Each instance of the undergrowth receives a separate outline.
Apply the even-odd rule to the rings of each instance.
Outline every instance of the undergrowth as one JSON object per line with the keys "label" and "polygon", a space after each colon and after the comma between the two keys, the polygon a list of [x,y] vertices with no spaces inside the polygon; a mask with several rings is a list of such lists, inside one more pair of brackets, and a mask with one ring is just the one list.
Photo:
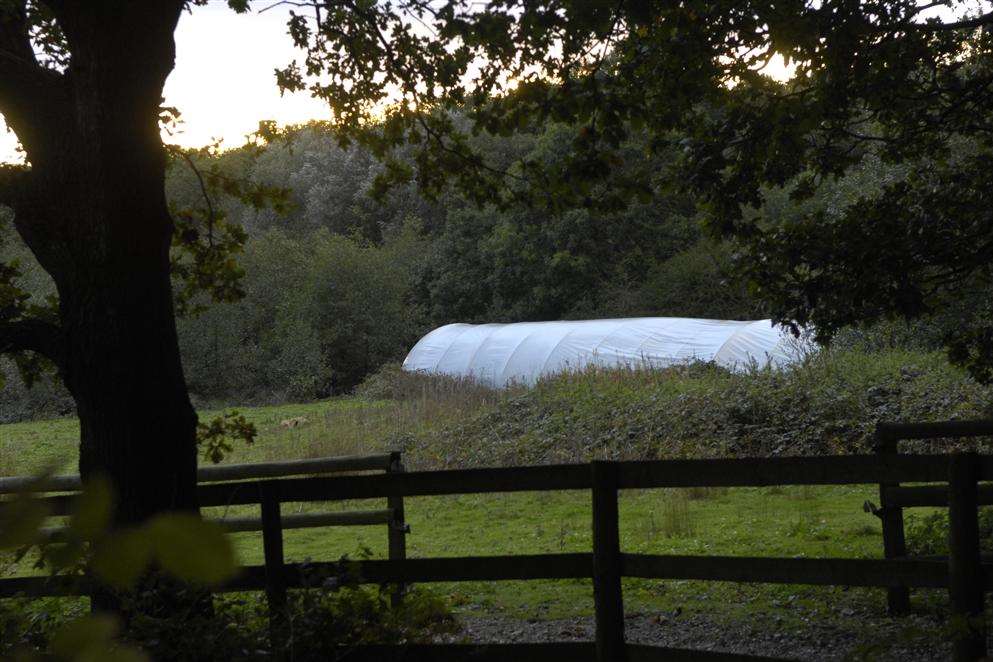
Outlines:
{"label": "undergrowth", "polygon": [[[351,647],[366,644],[388,644],[427,643],[440,634],[451,634],[457,631],[457,625],[444,601],[429,593],[417,590],[409,591],[402,604],[396,609],[389,604],[389,591],[376,587],[322,585],[312,589],[293,591],[289,594],[286,650],[282,652],[285,659],[302,660],[337,659]],[[256,592],[216,597],[209,615],[199,611],[185,616],[171,611],[161,617],[139,614],[134,616],[122,634],[122,641],[135,645],[155,660],[267,659],[271,652],[268,608],[264,597]],[[81,599],[53,599],[37,600],[17,599],[0,605],[0,659],[12,659],[48,648],[58,628],[85,614],[85,601]]]}
{"label": "undergrowth", "polygon": [[[906,545],[908,556],[918,556],[947,555],[949,551],[949,520],[947,508],[923,515],[911,514],[906,517]],[[985,554],[993,553],[993,508],[980,508],[978,518],[981,551]]]}
{"label": "undergrowth", "polygon": [[[492,392],[477,385],[464,391],[447,378],[405,374],[393,368],[371,378],[368,388],[378,396],[393,397],[396,408],[430,400],[439,412],[457,406],[460,415],[443,417],[443,425],[429,425],[427,420],[416,421],[392,441],[419,466],[444,467],[508,465],[584,461],[592,458],[627,459],[800,455],[871,452],[875,422],[979,418],[993,413],[993,390],[971,380],[965,373],[949,365],[941,354],[892,350],[869,353],[853,350],[826,350],[797,365],[784,370],[754,370],[738,374],[704,363],[664,369],[590,369],[543,379],[534,388]],[[934,450],[946,451],[950,444],[938,441]],[[919,443],[913,450],[926,451],[932,448]]]}

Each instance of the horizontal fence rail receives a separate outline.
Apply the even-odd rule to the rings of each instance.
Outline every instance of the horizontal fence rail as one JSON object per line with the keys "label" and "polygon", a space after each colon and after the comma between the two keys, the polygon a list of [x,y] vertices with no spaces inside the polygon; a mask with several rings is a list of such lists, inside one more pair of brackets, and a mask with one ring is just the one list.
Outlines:
{"label": "horizontal fence rail", "polygon": [[[198,469],[198,483],[245,480],[315,474],[361,471],[388,471],[394,459],[393,453],[360,456],[331,457],[273,462],[205,466]],[[82,486],[79,474],[47,477],[41,480],[28,476],[0,477],[0,494],[20,493],[27,490],[38,492],[78,492]]]}
{"label": "horizontal fence rail", "polygon": [[[902,508],[917,507],[948,507],[948,494],[947,489],[939,486],[917,486],[913,487],[884,487],[885,499],[889,506]],[[993,505],[993,485],[979,485],[977,492],[977,500],[979,505]]]}
{"label": "horizontal fence rail", "polygon": [[[626,577],[768,583],[874,587],[907,586],[927,588],[948,588],[948,564],[940,561],[826,558],[788,558],[622,554],[622,572]],[[986,568],[993,570],[993,563]]]}
{"label": "horizontal fence rail", "polygon": [[[347,526],[361,526],[387,524],[392,521],[395,515],[392,509],[295,514],[286,515],[281,518],[282,529],[293,529]],[[262,518],[243,517],[214,520],[229,532],[255,532],[263,530]]]}
{"label": "horizontal fence rail", "polygon": [[[316,471],[296,463],[292,478],[268,473],[260,480],[227,474],[225,478],[246,481],[202,483],[198,489],[202,506],[261,505],[262,517],[228,520],[231,530],[262,530],[266,565],[245,567],[222,591],[265,590],[270,604],[274,649],[288,640],[281,618],[289,589],[323,586],[329,578],[384,585],[439,582],[559,579],[588,579],[594,584],[596,643],[518,644],[498,646],[426,646],[423,659],[589,659],[599,662],[650,659],[763,659],[756,657],[625,644],[621,578],[668,579],[877,587],[896,595],[910,587],[950,590],[954,614],[973,619],[984,591],[993,589],[993,564],[980,559],[975,525],[978,504],[993,500],[991,488],[977,483],[993,479],[993,457],[974,455],[904,455],[888,451],[866,456],[847,456],[621,462],[419,472],[397,472],[398,458],[391,455],[384,474],[299,477]],[[948,559],[910,559],[888,547],[884,559],[786,558],[631,554],[620,550],[617,494],[622,489],[880,484],[885,539],[888,519],[903,505],[949,505],[952,512],[952,547]],[[563,490],[590,491],[593,508],[593,552],[583,553],[373,560],[340,562],[284,563],[282,529],[326,524],[343,513],[281,515],[281,503],[388,498],[388,510],[352,512],[335,524],[389,522],[391,551],[402,548],[403,536],[396,536],[397,513],[405,497]],[[883,427],[876,435],[892,448],[893,439],[993,435],[993,423],[957,423]],[[0,580],[0,596],[78,593],[89,590],[83,581],[60,578],[26,577]],[[955,644],[956,660],[972,660],[985,651],[982,628],[967,633]],[[392,658],[397,651],[373,647],[349,652],[343,659]],[[42,498],[55,512],[67,512],[70,494]],[[371,469],[362,460],[338,471]],[[901,483],[942,483],[908,488]]]}
{"label": "horizontal fence rail", "polygon": [[[394,509],[295,514],[283,516],[281,522],[282,530],[327,527],[352,526],[363,526],[388,524],[395,519]],[[252,517],[229,517],[221,519],[206,518],[218,524],[228,533],[245,532],[256,532],[264,530],[262,518]],[[65,527],[42,528],[42,534],[55,542],[67,531]]]}
{"label": "horizontal fence rail", "polygon": [[[618,488],[759,487],[779,485],[827,485],[870,484],[896,479],[908,482],[938,482],[946,479],[946,454],[890,457],[848,456],[630,462],[618,462]],[[546,466],[412,472],[400,474],[283,479],[271,481],[270,488],[276,490],[282,502],[334,501],[399,496],[407,497],[540,491],[589,490],[592,486],[589,464],[567,464]],[[254,483],[202,485],[199,492],[202,506],[240,505],[258,503],[258,485]],[[983,457],[980,469],[984,480],[993,478],[993,458]]]}
{"label": "horizontal fence rail", "polygon": [[[620,576],[632,578],[725,581],[731,582],[873,587],[908,586],[919,588],[948,588],[948,566],[945,560],[910,560],[696,556],[627,554],[621,553]],[[284,580],[289,588],[319,587],[329,577],[344,577],[359,584],[426,583],[480,581],[591,579],[593,555],[589,553],[407,559],[402,561],[380,560],[296,563],[284,564]],[[21,594],[36,597],[62,595],[69,580],[39,576],[0,580],[0,598]],[[266,586],[265,565],[242,567],[237,578],[218,589],[224,592],[263,590]],[[993,563],[982,563],[985,589],[993,589]],[[90,587],[78,582],[72,592],[83,593]]]}
{"label": "horizontal fence rail", "polygon": [[[433,496],[533,491],[589,490],[592,486],[588,464],[545,465],[544,466],[432,471],[363,475],[326,476],[302,478],[282,478],[263,481],[203,484],[197,488],[201,507],[259,504],[262,485],[276,491],[281,502],[310,502],[398,497]],[[937,482],[945,480],[947,455],[849,456],[618,462],[618,487],[622,489],[705,487],[761,487],[779,485],[839,485],[890,482]],[[38,499],[55,515],[70,513],[71,495],[56,495]],[[981,480],[993,480],[993,457],[978,457]]]}
{"label": "horizontal fence rail", "polygon": [[885,441],[915,440],[993,436],[993,420],[975,420],[973,421],[950,421],[901,423],[881,422],[877,424],[875,434],[878,440]]}

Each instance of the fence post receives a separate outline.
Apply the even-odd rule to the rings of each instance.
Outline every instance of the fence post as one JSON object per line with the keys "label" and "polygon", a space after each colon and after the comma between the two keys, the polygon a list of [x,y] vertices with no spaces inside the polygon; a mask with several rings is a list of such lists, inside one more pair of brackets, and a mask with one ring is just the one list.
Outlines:
{"label": "fence post", "polygon": [[948,488],[949,524],[949,590],[953,619],[960,622],[960,626],[955,627],[954,660],[961,662],[984,659],[986,652],[983,575],[980,553],[978,523],[978,493],[979,465],[975,453],[955,453],[949,457],[949,484]]}
{"label": "fence post", "polygon": [[265,568],[266,594],[268,605],[270,625],[270,640],[274,655],[279,656],[284,651],[288,641],[287,586],[286,585],[280,503],[275,484],[269,480],[259,484]]}
{"label": "fence post", "polygon": [[[388,527],[388,558],[392,560],[401,561],[406,559],[406,535],[410,530],[405,521],[404,500],[402,496],[389,496],[387,500],[387,507],[393,511]],[[398,452],[391,452],[388,473],[402,473],[404,469],[402,462],[402,454]],[[395,608],[399,608],[408,585],[399,584],[391,595],[391,605]]]}
{"label": "fence post", "polygon": [[[878,514],[881,520],[884,551],[884,558],[892,559],[906,556],[906,548],[903,509],[889,504],[886,493],[889,488],[898,487],[900,483],[880,483],[879,488],[880,507]],[[889,587],[887,593],[888,614],[896,616],[910,614],[910,592],[908,587]],[[898,439],[886,437],[877,424],[875,435],[875,449],[878,457],[896,456],[898,452]]]}
{"label": "fence post", "polygon": [[595,461],[591,463],[592,480],[593,582],[595,608],[596,650],[596,662],[623,662],[626,658],[624,635],[624,617],[620,567],[619,519],[617,483],[617,467],[613,462]]}

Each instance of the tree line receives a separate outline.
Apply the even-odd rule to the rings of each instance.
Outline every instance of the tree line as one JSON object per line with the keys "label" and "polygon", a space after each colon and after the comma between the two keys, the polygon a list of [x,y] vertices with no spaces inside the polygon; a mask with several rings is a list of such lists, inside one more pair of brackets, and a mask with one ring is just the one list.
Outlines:
{"label": "tree line", "polygon": [[[203,205],[197,170],[210,167],[228,178],[288,189],[287,209],[258,208],[220,192],[214,201],[227,219],[244,227],[248,235],[238,259],[244,296],[241,300],[196,308],[177,322],[183,362],[192,395],[203,403],[246,403],[319,398],[351,391],[365,376],[387,362],[401,359],[417,339],[432,328],[450,322],[498,322],[652,315],[750,319],[763,310],[731,273],[729,246],[704,238],[694,203],[682,195],[662,195],[612,210],[577,209],[561,212],[520,205],[478,207],[454,190],[428,201],[413,182],[374,200],[369,190],[382,165],[362,147],[342,148],[332,130],[316,124],[291,130],[256,153],[246,148],[172,161],[166,189],[175,208]],[[4,420],[70,412],[69,395],[46,380],[28,391],[9,363],[3,364],[10,383],[0,398]],[[553,126],[525,138],[489,140],[513,158],[555,159],[566,128]],[[19,260],[33,294],[43,299],[54,288],[24,247],[10,242],[4,253]]]}
{"label": "tree line", "polygon": [[[173,159],[166,182],[169,199],[175,208],[194,208],[205,203],[199,172],[206,168],[228,180],[285,190],[286,203],[281,210],[246,203],[242,197],[215,191],[213,200],[225,218],[246,229],[246,238],[237,257],[244,296],[236,301],[192,307],[178,322],[181,351],[191,395],[203,405],[305,400],[346,393],[385,363],[401,359],[420,336],[436,326],[453,322],[501,322],[659,315],[748,320],[770,313],[745,276],[753,267],[740,243],[713,240],[703,229],[701,204],[664,178],[672,173],[659,165],[650,196],[611,208],[581,207],[561,211],[516,203],[479,206],[451,188],[429,200],[413,181],[374,198],[371,188],[384,166],[363,146],[342,147],[333,129],[316,123],[284,131],[261,149],[250,147]],[[766,190],[761,211],[769,222],[789,227],[812,215],[835,216],[856,200],[878,195],[884,185],[907,175],[906,167],[887,166],[871,153],[848,175],[821,187],[813,198],[798,201],[791,198],[791,185]],[[72,411],[70,395],[52,381],[43,379],[29,390],[8,359],[1,364],[9,385],[0,394],[0,419],[9,421]],[[519,159],[555,163],[572,128],[553,123],[537,132],[505,138],[480,137],[489,153],[503,153],[508,162]],[[947,296],[948,309],[894,335],[892,323],[872,338],[898,338],[900,344],[931,349],[940,347],[948,329],[962,324],[963,296]],[[32,293],[41,300],[55,289],[25,247],[9,241],[3,256],[17,259]]]}

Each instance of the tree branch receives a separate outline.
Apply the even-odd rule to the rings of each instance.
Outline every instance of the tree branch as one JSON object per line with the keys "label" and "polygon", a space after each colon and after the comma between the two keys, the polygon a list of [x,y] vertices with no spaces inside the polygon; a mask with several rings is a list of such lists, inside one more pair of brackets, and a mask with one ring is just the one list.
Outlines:
{"label": "tree branch", "polygon": [[28,351],[36,352],[48,358],[57,364],[61,363],[61,330],[55,323],[33,318],[24,318],[10,322],[0,322],[0,354]]}
{"label": "tree branch", "polygon": [[0,204],[8,207],[14,211],[13,225],[26,243],[34,249],[45,244],[46,239],[40,234],[44,228],[39,222],[39,202],[44,199],[37,195],[32,169],[24,165],[0,164]]}
{"label": "tree branch", "polygon": [[32,147],[42,140],[45,128],[43,120],[61,105],[56,102],[63,89],[63,76],[59,72],[41,65],[36,58],[29,35],[29,25],[25,1],[5,3],[0,9],[0,111],[30,154]]}
{"label": "tree branch", "polygon": [[936,21],[917,23],[904,23],[894,26],[894,29],[903,30],[910,30],[930,32],[950,31],[979,28],[988,25],[993,25],[993,11],[992,11],[974,18],[948,23]]}
{"label": "tree branch", "polygon": [[0,205],[8,206],[16,212],[21,205],[30,189],[31,172],[29,168],[20,165],[6,164],[0,164]]}

